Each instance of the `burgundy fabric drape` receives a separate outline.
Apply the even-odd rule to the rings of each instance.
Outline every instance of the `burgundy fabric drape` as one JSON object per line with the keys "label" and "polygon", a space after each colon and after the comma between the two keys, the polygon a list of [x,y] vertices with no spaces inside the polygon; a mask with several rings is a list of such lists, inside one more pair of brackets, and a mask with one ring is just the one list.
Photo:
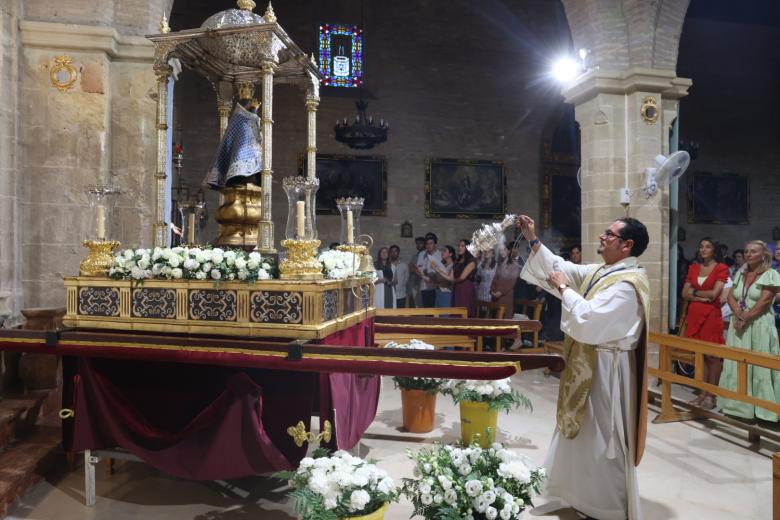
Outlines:
{"label": "burgundy fabric drape", "polygon": [[[381,384],[381,377],[374,375],[332,373],[320,375],[320,412],[321,430],[324,418],[328,418],[334,426],[335,438],[329,445],[333,448],[348,450],[354,447],[373,421],[376,414]],[[349,328],[329,336],[322,340],[322,344],[339,345],[374,346],[374,319],[369,319]]]}
{"label": "burgundy fabric drape", "polygon": [[[296,461],[290,461],[273,443],[263,425],[263,389],[247,374],[240,371],[209,371],[204,368],[174,365],[127,362],[79,359],[75,395],[76,399],[73,450],[122,447],[165,473],[189,479],[225,479],[291,468]],[[168,384],[147,384],[154,382],[160,383],[160,371],[169,371]],[[195,379],[187,376],[207,376]]]}
{"label": "burgundy fabric drape", "polygon": [[[307,445],[296,446],[286,430],[301,420],[309,432],[318,389],[320,418],[329,418],[334,426],[336,446],[345,450],[354,446],[374,419],[378,400],[380,377],[345,374],[332,374],[237,368],[121,359],[69,358],[63,365],[66,387],[63,405],[75,409],[75,418],[65,421],[64,438],[66,449],[80,450],[120,447],[126,449],[151,465],[168,474],[195,480],[227,479],[293,468],[306,453]],[[373,319],[365,321],[322,340],[326,345],[373,345]]]}

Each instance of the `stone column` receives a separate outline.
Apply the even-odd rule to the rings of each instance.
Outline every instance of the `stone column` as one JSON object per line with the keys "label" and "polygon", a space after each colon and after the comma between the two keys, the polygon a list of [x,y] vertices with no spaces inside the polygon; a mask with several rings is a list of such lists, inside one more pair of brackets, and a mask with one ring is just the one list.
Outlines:
{"label": "stone column", "polygon": [[217,107],[219,119],[220,139],[223,137],[227,127],[229,116],[230,116],[233,104],[233,85],[227,81],[220,81],[216,88],[217,94]]}
{"label": "stone column", "polygon": [[274,246],[274,226],[272,218],[272,141],[273,121],[272,116],[274,64],[270,60],[262,65],[263,74],[262,79],[262,117],[261,115],[263,141],[262,146],[262,218],[259,225],[258,242],[258,248],[261,253],[268,254],[275,254],[276,250]]}
{"label": "stone column", "polygon": [[[599,235],[616,219],[626,216],[637,218],[647,226],[651,242],[639,262],[646,268],[651,288],[651,329],[658,331],[666,330],[668,299],[668,189],[663,189],[653,198],[645,198],[641,190],[645,183],[644,169],[653,166],[653,159],[658,154],[668,154],[669,132],[676,114],[678,100],[686,94],[691,80],[679,78],[672,72],[646,69],[622,71],[596,71],[587,74],[563,91],[567,103],[575,104],[575,115],[581,129],[582,205],[582,238],[584,262],[600,262],[597,253]],[[654,118],[643,117],[641,108],[646,101],[657,105]],[[629,188],[630,194],[627,204],[621,204],[621,192]]]}

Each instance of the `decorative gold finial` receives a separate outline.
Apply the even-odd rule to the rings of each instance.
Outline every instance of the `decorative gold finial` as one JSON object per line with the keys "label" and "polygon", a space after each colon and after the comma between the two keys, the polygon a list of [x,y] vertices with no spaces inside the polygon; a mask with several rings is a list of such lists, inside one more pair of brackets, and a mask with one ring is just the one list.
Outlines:
{"label": "decorative gold finial", "polygon": [[274,23],[278,20],[277,19],[273,10],[271,2],[269,1],[267,8],[263,16],[264,21],[267,23]]}
{"label": "decorative gold finial", "polygon": [[238,0],[237,3],[238,7],[242,10],[251,11],[253,11],[256,6],[256,3],[252,0]]}
{"label": "decorative gold finial", "polygon": [[165,14],[163,14],[162,18],[159,24],[159,29],[162,34],[166,34],[171,32],[171,29],[169,25],[168,20]]}

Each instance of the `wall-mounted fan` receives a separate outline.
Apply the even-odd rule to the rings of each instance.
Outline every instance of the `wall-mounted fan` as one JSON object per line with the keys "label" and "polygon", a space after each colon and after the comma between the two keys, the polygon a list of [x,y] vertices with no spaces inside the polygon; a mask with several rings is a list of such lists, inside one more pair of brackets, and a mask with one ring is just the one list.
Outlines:
{"label": "wall-mounted fan", "polygon": [[643,189],[644,196],[648,199],[656,195],[659,189],[669,185],[675,179],[680,177],[686,170],[690,163],[690,154],[686,151],[676,151],[668,157],[660,154],[655,157],[655,167],[645,169],[645,185]]}

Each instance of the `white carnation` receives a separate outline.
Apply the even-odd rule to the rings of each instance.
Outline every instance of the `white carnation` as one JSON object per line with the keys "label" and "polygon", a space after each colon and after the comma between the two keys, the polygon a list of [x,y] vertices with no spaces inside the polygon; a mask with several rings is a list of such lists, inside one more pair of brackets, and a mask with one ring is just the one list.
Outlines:
{"label": "white carnation", "polygon": [[362,489],[351,492],[350,498],[350,510],[355,511],[359,511],[363,509],[371,500],[370,496],[368,492]]}

